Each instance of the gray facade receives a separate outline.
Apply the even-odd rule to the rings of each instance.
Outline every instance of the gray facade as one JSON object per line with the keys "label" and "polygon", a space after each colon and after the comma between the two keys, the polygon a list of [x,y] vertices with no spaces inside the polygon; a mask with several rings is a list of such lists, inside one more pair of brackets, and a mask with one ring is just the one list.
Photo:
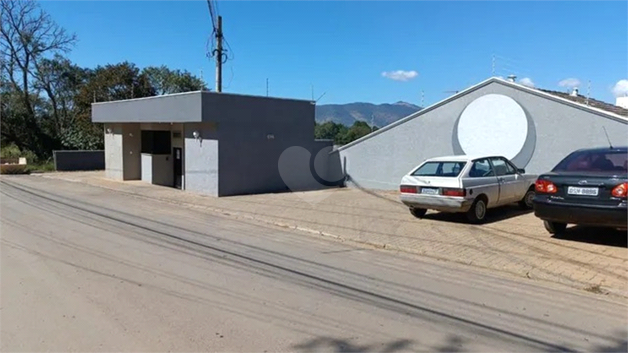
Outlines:
{"label": "gray facade", "polygon": [[[175,159],[173,154],[154,154],[142,153],[142,130],[171,131],[171,148],[182,148],[182,174],[181,189],[217,196],[296,190],[309,190],[324,187],[312,174],[312,168],[321,173],[320,178],[327,179],[327,158],[332,146],[332,141],[314,141],[314,104],[308,101],[204,92],[189,93],[103,103],[92,104],[92,122],[105,123],[105,160],[107,177],[120,180],[141,180],[160,185],[173,186],[175,175],[173,174]],[[296,148],[307,153],[293,153]]]}
{"label": "gray facade", "polygon": [[[628,139],[628,117],[604,111],[557,97],[541,91],[497,78],[491,78],[458,94],[342,147],[331,153],[329,179],[350,178],[353,183],[349,184],[374,189],[397,189],[402,176],[427,158],[449,155],[472,154],[464,149],[487,151],[496,154],[510,153],[514,163],[532,173],[546,172],[569,153],[576,149],[608,145],[604,127],[615,145],[625,144]],[[496,132],[488,137],[483,131]],[[473,124],[477,130],[468,131]],[[475,132],[481,138],[473,139]],[[495,106],[501,109],[488,109]],[[510,129],[505,131],[503,124]],[[502,108],[500,102],[506,102]]]}

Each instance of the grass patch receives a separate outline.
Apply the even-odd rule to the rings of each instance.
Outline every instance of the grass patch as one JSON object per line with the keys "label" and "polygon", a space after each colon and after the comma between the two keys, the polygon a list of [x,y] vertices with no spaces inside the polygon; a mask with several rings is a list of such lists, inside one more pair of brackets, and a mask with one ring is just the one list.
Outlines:
{"label": "grass patch", "polygon": [[32,173],[40,173],[51,172],[55,171],[54,161],[47,161],[45,162],[37,163],[29,165],[27,165],[27,169]]}

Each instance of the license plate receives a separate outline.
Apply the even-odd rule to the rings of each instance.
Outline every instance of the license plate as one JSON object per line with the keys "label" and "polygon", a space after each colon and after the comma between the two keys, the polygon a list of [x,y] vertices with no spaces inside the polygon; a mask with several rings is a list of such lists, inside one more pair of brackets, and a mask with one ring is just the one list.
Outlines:
{"label": "license plate", "polygon": [[569,187],[568,188],[567,193],[571,195],[577,195],[594,196],[598,196],[599,190],[598,188],[590,187],[575,187],[571,186]]}
{"label": "license plate", "polygon": [[439,189],[435,188],[421,188],[421,193],[423,194],[434,195],[438,195],[439,193]]}

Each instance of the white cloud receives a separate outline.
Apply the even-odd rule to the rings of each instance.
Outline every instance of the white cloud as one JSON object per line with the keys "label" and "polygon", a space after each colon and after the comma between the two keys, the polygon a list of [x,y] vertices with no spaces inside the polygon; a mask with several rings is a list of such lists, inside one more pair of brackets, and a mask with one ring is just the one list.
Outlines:
{"label": "white cloud", "polygon": [[525,86],[533,88],[535,87],[535,85],[531,78],[525,77],[520,80],[519,83]]}
{"label": "white cloud", "polygon": [[558,84],[559,86],[564,87],[572,88],[580,86],[581,84],[580,80],[579,80],[576,78],[568,78],[561,80]]}
{"label": "white cloud", "polygon": [[418,76],[418,72],[417,72],[413,70],[411,71],[398,70],[394,71],[390,71],[382,72],[382,76],[393,80],[400,81],[408,81]]}
{"label": "white cloud", "polygon": [[612,89],[612,91],[615,96],[615,97],[619,97],[628,96],[628,79],[622,79],[617,82]]}

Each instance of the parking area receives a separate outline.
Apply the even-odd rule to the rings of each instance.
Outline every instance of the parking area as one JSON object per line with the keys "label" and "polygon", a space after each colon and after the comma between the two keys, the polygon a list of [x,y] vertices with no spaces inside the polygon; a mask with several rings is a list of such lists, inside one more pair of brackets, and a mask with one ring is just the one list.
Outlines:
{"label": "parking area", "polygon": [[220,198],[206,197],[165,187],[160,187],[138,182],[118,182],[104,179],[103,172],[48,173],[42,176],[93,185],[132,194],[138,197],[148,198],[245,219],[249,219],[302,230],[311,233],[398,251],[415,254],[434,259],[450,261],[527,278],[560,283],[600,293],[608,292],[627,296],[628,270],[627,232],[592,228],[572,227],[560,238],[549,235],[540,221],[529,211],[522,211],[515,205],[489,211],[487,223],[482,225],[468,225],[464,218],[454,215],[430,212],[423,220],[413,217],[405,206],[400,203],[396,192],[379,192],[355,188],[333,189],[311,192],[269,194]]}

